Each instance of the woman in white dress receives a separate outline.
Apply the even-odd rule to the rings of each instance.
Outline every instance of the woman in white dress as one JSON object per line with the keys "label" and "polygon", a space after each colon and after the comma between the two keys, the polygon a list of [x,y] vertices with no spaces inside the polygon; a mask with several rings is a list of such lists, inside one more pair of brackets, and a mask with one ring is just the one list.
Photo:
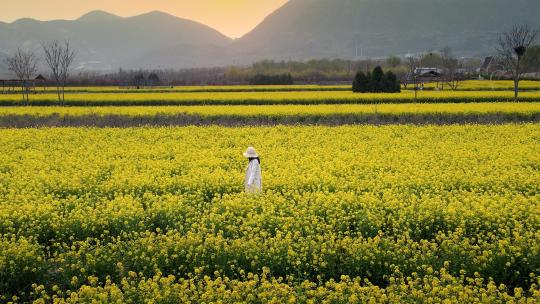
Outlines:
{"label": "woman in white dress", "polygon": [[244,181],[245,188],[246,193],[258,193],[262,192],[262,178],[261,173],[260,160],[259,156],[256,151],[253,147],[249,147],[243,155],[247,158],[249,162],[246,173],[245,182]]}

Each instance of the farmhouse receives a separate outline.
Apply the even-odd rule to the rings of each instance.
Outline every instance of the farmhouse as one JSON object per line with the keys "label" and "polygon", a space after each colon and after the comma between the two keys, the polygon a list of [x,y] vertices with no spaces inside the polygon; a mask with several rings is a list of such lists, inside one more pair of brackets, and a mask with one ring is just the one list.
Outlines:
{"label": "farmhouse", "polygon": [[443,71],[442,70],[438,68],[422,67],[420,68],[416,68],[414,72],[417,77],[422,78],[438,77],[442,75],[443,73]]}

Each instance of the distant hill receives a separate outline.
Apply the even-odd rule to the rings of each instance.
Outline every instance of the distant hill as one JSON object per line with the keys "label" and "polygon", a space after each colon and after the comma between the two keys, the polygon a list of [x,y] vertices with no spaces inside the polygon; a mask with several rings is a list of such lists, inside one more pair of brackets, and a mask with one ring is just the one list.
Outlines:
{"label": "distant hill", "polygon": [[315,58],[340,58],[379,57],[439,50],[446,46],[451,47],[456,54],[464,56],[480,56],[492,53],[498,33],[509,29],[515,24],[527,24],[540,30],[540,0],[290,0],[249,33],[234,41],[215,30],[202,24],[159,12],[153,12],[129,18],[123,18],[101,11],[90,12],[76,20],[39,21],[30,19],[23,19],[10,23],[0,23],[0,57],[19,46],[40,50],[40,43],[55,40],[69,40],[78,53],[76,65],[78,69],[109,70],[115,69],[207,67],[235,64],[240,65],[263,59],[288,60],[305,60]]}
{"label": "distant hill", "polygon": [[[18,46],[39,50],[41,43],[53,40],[69,40],[77,52],[77,67],[98,70],[104,70],[115,69],[121,66],[128,68],[173,68],[198,66],[203,63],[210,65],[222,63],[209,56],[202,59],[197,59],[197,53],[206,54],[207,50],[227,46],[232,40],[217,31],[199,23],[180,18],[161,12],[153,12],[138,16],[127,18],[123,18],[101,11],[96,11],[87,14],[76,20],[39,21],[30,19],[21,19],[9,24],[0,22],[0,54],[8,53]],[[167,54],[166,59],[160,60],[163,51]]]}
{"label": "distant hill", "polygon": [[233,47],[239,58],[255,60],[264,58],[285,59],[301,59],[331,57],[355,58],[358,50],[358,55],[376,57],[434,50],[449,46],[457,53],[463,55],[482,55],[492,52],[497,34],[517,24],[525,23],[540,29],[540,0],[534,0],[331,0],[291,0],[267,18],[251,32],[235,42]]}

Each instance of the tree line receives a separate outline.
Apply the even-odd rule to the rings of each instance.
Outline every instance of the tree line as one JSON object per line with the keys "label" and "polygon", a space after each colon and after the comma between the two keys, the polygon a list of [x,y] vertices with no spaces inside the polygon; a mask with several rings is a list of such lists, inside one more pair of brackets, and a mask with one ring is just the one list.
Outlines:
{"label": "tree line", "polygon": [[[416,72],[419,67],[437,68],[443,72],[432,80],[437,82],[437,88],[441,89],[448,88],[457,90],[462,80],[477,77],[481,62],[480,58],[458,58],[448,46],[440,50],[404,57],[391,56],[387,58],[354,60],[326,59],[303,61],[283,61],[263,60],[248,66],[240,67],[236,66],[209,68],[146,70],[120,70],[106,73],[91,71],[82,71],[76,74],[69,73],[76,54],[68,43],[53,42],[42,45],[42,56],[50,72],[49,77],[56,87],[59,103],[63,105],[65,98],[65,86],[70,85],[88,86],[95,85],[133,86],[214,85],[259,84],[289,84],[293,81],[298,84],[309,83],[330,84],[349,83],[357,77],[364,78],[363,84],[373,77],[373,69],[378,66],[394,75],[406,89],[408,85],[414,85],[414,89],[418,90],[419,80]],[[497,45],[497,64],[500,69],[508,72],[510,78],[514,79],[516,99],[519,91],[519,83],[524,73],[540,71],[540,46],[534,44],[539,33],[526,26],[517,26],[509,31],[500,35]],[[8,67],[17,77],[21,84],[24,104],[28,103],[28,88],[37,70],[40,54],[34,52],[17,49],[6,61]],[[375,84],[373,91],[387,90],[391,85]],[[361,91],[372,90],[370,85],[359,89]],[[356,75],[359,70],[365,75]]]}
{"label": "tree line", "polygon": [[[290,75],[296,84],[312,83],[327,84],[340,84],[351,83],[358,71],[371,72],[375,66],[380,66],[386,71],[391,71],[405,86],[414,84],[413,74],[417,67],[431,67],[443,70],[442,76],[433,81],[440,81],[440,88],[458,89],[461,80],[477,77],[481,62],[481,58],[458,58],[448,47],[441,50],[429,52],[413,56],[403,57],[391,56],[387,58],[379,59],[345,60],[338,59],[332,60],[328,59],[312,60],[304,62],[294,61],[278,61],[266,60],[242,67],[235,66],[207,68],[175,69],[143,70],[132,70],[120,69],[112,72],[82,71],[70,74],[68,85],[77,86],[138,86],[213,85],[244,85],[255,81],[258,75],[274,76],[281,75]],[[536,51],[539,47],[532,46],[526,53],[521,65],[524,71],[537,71],[540,60],[540,52]],[[158,77],[149,77],[153,74]]]}
{"label": "tree line", "polygon": [[[64,105],[65,97],[65,91],[71,67],[74,61],[76,55],[75,51],[71,48],[68,41],[61,43],[58,41],[42,44],[43,57],[47,67],[48,67],[56,85],[58,100],[61,105]],[[6,58],[6,62],[8,69],[14,73],[20,82],[24,105],[29,105],[29,87],[30,83],[37,72],[37,68],[40,57],[33,51],[17,48],[14,53]]]}
{"label": "tree line", "polygon": [[250,81],[250,85],[292,85],[294,82],[293,78],[290,73],[286,73],[288,74],[272,75],[258,74],[253,77]]}
{"label": "tree line", "polygon": [[[158,76],[160,85],[244,85],[255,81],[258,75],[272,76],[285,75],[290,75],[297,84],[309,83],[330,84],[338,83],[342,84],[349,83],[354,79],[357,71],[370,72],[378,65],[386,71],[390,71],[405,85],[410,85],[414,81],[412,75],[415,69],[421,67],[437,68],[443,71],[442,76],[434,81],[440,81],[440,89],[448,88],[457,90],[462,80],[478,76],[478,71],[482,62],[482,58],[460,58],[446,47],[438,51],[433,51],[406,57],[391,56],[387,58],[354,60],[330,59],[311,60],[303,62],[299,61],[280,61],[266,60],[255,63],[249,66],[236,66],[205,68],[145,70],[127,70],[122,68],[112,72],[81,71],[71,77],[70,84],[82,86],[93,85],[135,86],[138,82],[142,87],[151,82],[149,77],[152,73]],[[534,52],[537,47],[531,47],[525,58],[522,65],[525,71],[538,71],[538,65],[534,62],[540,62],[540,53]]]}
{"label": "tree line", "polygon": [[142,87],[148,86],[153,87],[159,86],[161,85],[161,81],[159,76],[154,72],[150,72],[146,78],[144,71],[143,73],[142,71],[137,73],[133,76],[133,80],[132,84],[138,89]]}

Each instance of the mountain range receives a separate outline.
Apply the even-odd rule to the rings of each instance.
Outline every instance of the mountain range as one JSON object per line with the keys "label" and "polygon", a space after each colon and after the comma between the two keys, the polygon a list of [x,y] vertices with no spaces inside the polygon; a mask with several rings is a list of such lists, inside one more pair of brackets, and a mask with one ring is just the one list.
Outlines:
{"label": "mountain range", "polygon": [[[111,70],[120,68],[175,68],[241,65],[264,59],[285,60],[305,60],[315,58],[345,58],[380,57],[438,50],[449,45],[459,56],[479,56],[492,54],[498,33],[506,30],[517,24],[527,24],[534,28],[540,28],[540,1],[535,0],[305,0],[291,0],[260,23],[257,27],[243,37],[234,40],[205,25],[157,11],[133,17],[123,18],[101,11],[94,11],[74,20],[39,21],[31,19],[21,19],[11,23],[0,23],[0,56],[7,54],[17,47],[39,50],[41,43],[53,40],[68,40],[77,51],[76,69]],[[6,67],[0,64],[0,70]]]}
{"label": "mountain range", "polygon": [[[233,40],[215,30],[199,23],[177,17],[161,12],[152,12],[135,17],[123,18],[101,11],[93,11],[75,20],[40,21],[29,19],[21,19],[9,24],[0,24],[0,52],[7,53],[19,46],[29,49],[40,49],[42,43],[54,40],[68,40],[77,53],[77,68],[82,69],[105,70],[116,69],[120,67],[133,68],[161,68],[195,66],[205,65],[208,58],[214,55],[215,50],[227,47]],[[176,54],[172,58],[167,54]]]}

